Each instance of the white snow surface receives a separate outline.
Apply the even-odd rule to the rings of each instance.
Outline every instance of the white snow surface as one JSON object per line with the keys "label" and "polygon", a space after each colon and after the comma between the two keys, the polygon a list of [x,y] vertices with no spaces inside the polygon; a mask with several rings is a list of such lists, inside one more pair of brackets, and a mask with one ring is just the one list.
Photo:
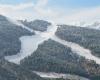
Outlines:
{"label": "white snow surface", "polygon": [[78,55],[85,57],[86,59],[93,60],[98,64],[100,64],[100,58],[97,57],[92,54],[90,50],[86,49],[83,47],[75,43],[66,41],[61,39],[56,36],[53,36],[52,39],[53,40],[62,44],[66,46],[71,48],[72,51]]}
{"label": "white snow surface", "polygon": [[20,38],[21,44],[21,49],[19,53],[16,54],[18,55],[6,56],[5,59],[7,60],[14,63],[19,64],[20,64],[20,61],[26,57],[30,56],[38,47],[38,45],[42,43],[46,40],[47,40],[52,37],[55,33],[57,28],[57,26],[53,25],[54,26],[49,26],[47,30],[48,31],[43,32],[35,31],[36,35],[28,36],[24,36]]}
{"label": "white snow surface", "polygon": [[66,79],[67,77],[67,79],[76,80],[89,80],[89,79],[75,75],[67,74],[60,73],[50,72],[42,72],[32,71],[41,77],[46,78],[62,78]]}

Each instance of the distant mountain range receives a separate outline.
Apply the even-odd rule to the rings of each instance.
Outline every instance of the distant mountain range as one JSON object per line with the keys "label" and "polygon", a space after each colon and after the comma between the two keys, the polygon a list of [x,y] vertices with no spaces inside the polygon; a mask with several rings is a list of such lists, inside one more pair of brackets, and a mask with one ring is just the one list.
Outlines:
{"label": "distant mountain range", "polygon": [[90,28],[96,29],[100,29],[100,21],[95,21],[93,22],[75,22],[73,25],[73,26],[77,26]]}

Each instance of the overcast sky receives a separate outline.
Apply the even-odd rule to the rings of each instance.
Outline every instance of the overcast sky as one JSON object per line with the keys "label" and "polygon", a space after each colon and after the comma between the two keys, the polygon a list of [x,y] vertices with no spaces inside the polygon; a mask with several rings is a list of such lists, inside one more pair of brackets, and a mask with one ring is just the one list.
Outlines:
{"label": "overcast sky", "polygon": [[26,19],[30,20],[35,19],[40,19],[49,20],[57,22],[66,23],[80,21],[91,21],[100,20],[100,0],[0,0],[0,14],[2,14],[15,19]]}

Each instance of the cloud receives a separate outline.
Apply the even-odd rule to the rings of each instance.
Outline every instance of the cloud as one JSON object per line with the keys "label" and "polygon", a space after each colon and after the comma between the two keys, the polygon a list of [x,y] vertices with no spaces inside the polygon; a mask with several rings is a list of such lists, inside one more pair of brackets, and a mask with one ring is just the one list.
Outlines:
{"label": "cloud", "polygon": [[27,3],[23,3],[15,5],[11,5],[5,4],[1,5],[3,4],[0,4],[0,14],[2,14],[6,16],[11,17],[18,19],[31,18],[35,17],[36,18],[43,18],[43,15],[45,17],[47,15],[51,14],[51,11],[50,10],[46,10],[44,9],[48,2],[48,0],[38,0],[36,4],[33,4],[33,2]]}
{"label": "cloud", "polygon": [[93,20],[91,21],[95,20],[100,19],[100,7],[95,7],[91,8],[83,9],[79,10],[73,14],[69,16],[67,16],[65,17],[69,20],[67,21],[89,21]]}
{"label": "cloud", "polygon": [[[30,8],[35,5],[31,3],[23,3],[25,4],[12,5],[2,4],[4,5],[0,4],[0,14],[2,14],[9,17],[15,17],[13,16],[18,17],[19,17],[25,15],[26,14],[30,14],[28,12],[26,13],[23,12],[27,10],[24,9]],[[19,16],[19,15],[20,15],[21,16]]]}
{"label": "cloud", "polygon": [[39,8],[43,7],[41,8],[43,8],[48,4],[48,0],[38,0],[37,4],[35,6]]}
{"label": "cloud", "polygon": [[41,19],[53,21],[57,23],[71,23],[77,21],[87,21],[100,19],[100,6],[96,7],[91,8],[93,7],[82,9],[84,8],[78,9],[68,9],[64,10],[66,9],[62,10],[64,9],[60,10],[60,9],[56,7],[56,8],[48,6],[48,1],[50,0],[37,0],[37,3],[35,4],[31,2],[27,3],[25,3],[14,5],[6,5],[6,4],[4,5],[0,4],[0,13],[9,17],[15,18],[18,19],[32,19],[30,20],[38,18]]}

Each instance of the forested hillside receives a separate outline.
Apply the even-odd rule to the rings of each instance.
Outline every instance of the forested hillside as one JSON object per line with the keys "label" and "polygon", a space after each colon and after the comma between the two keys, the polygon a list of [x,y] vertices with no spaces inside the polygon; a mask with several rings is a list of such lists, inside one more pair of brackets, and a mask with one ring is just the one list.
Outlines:
{"label": "forested hillside", "polygon": [[100,76],[99,73],[100,75],[100,66],[95,63],[94,61],[90,61],[85,59],[84,58],[79,56],[72,52],[70,48],[63,45],[59,43],[52,40],[47,40],[49,41],[45,41],[43,44],[39,45],[38,49],[30,56],[21,61],[21,65],[30,70],[32,71],[36,70],[34,71],[49,72],[65,73],[67,73],[74,74],[82,76],[87,77],[93,80],[97,80],[95,79],[99,80]]}
{"label": "forested hillside", "polygon": [[1,58],[6,55],[12,55],[16,54],[20,51],[21,47],[21,43],[19,39],[21,36],[30,35],[35,34],[33,33],[32,33],[25,29],[20,26],[14,24],[9,21],[8,20],[7,18],[1,15],[0,16],[0,58]]}
{"label": "forested hillside", "polygon": [[8,62],[3,59],[1,59],[0,62],[0,80],[46,80],[44,79],[43,79],[38,76],[32,72],[26,69],[25,68],[15,64],[11,63]]}
{"label": "forested hillside", "polygon": [[52,23],[42,20],[38,20],[30,21],[24,20],[26,21],[19,21],[22,23],[26,26],[34,30],[41,31],[43,32],[47,30],[48,26],[52,25],[50,24]]}
{"label": "forested hillside", "polygon": [[67,40],[67,41],[77,43],[82,46],[86,48],[91,50],[93,55],[100,57],[100,30],[91,29],[79,27],[72,26],[66,25],[58,25],[60,26],[57,31],[56,34],[56,35],[62,39]]}

